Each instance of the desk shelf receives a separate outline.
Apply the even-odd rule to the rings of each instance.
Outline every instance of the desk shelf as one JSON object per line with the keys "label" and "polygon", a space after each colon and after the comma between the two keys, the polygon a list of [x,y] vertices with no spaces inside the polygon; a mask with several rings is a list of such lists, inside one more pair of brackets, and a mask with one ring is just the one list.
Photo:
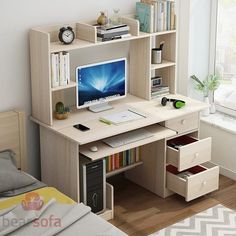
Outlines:
{"label": "desk shelf", "polygon": [[108,178],[112,176],[116,175],[131,169],[143,164],[143,162],[141,161],[134,163],[124,167],[117,169],[113,171],[107,172],[106,174],[106,178]]}
{"label": "desk shelf", "polygon": [[[84,155],[94,161],[95,160],[103,158],[107,156],[122,152],[126,150],[128,150],[134,148],[163,139],[176,135],[176,132],[172,130],[168,129],[157,124],[156,125],[152,125],[145,128],[149,132],[153,133],[153,136],[145,139],[141,140],[128,144],[119,147],[113,148],[111,147],[101,141],[99,141],[83,145],[80,148],[80,153]],[[95,152],[90,151],[90,147],[92,147],[93,146],[97,146],[98,150],[99,151]]]}

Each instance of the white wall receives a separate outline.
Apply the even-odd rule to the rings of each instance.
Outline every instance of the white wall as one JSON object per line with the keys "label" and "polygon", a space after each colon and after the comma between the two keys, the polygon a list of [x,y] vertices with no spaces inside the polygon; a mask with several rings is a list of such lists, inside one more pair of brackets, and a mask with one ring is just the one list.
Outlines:
{"label": "white wall", "polygon": [[[14,0],[1,0],[0,7],[0,30],[1,28],[0,38],[0,112],[15,108],[24,109],[29,117],[31,113],[30,74],[29,51],[28,31],[31,27],[47,24],[52,24],[61,23],[85,19],[95,19],[99,15],[99,11],[106,9],[112,13],[112,8],[119,8],[122,14],[133,12],[136,0],[101,0],[97,1],[91,0],[70,0],[66,1],[60,0],[22,0],[18,1]],[[28,152],[30,172],[36,176],[39,176],[39,148],[38,131],[37,126],[27,118],[28,148]]]}
{"label": "white wall", "polygon": [[201,134],[200,136],[201,138],[212,137],[212,162],[220,166],[220,173],[226,176],[235,180],[236,180],[236,160],[235,156],[236,150],[236,135],[223,129],[210,124],[209,123],[201,122],[201,126],[200,130]]}

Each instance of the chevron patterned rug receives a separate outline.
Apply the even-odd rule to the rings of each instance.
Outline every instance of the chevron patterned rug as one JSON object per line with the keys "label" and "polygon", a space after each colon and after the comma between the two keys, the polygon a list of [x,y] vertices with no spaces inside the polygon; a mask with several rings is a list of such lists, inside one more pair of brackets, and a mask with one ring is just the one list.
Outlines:
{"label": "chevron patterned rug", "polygon": [[216,206],[208,209],[191,217],[184,220],[159,231],[149,236],[236,236],[236,212],[232,210],[221,205]]}

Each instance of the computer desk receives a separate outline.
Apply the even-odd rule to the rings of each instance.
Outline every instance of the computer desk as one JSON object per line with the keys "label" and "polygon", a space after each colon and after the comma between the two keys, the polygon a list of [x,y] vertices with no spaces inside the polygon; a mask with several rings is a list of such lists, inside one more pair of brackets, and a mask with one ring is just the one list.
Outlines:
{"label": "computer desk", "polygon": [[[40,125],[41,172],[43,182],[58,189],[70,197],[79,202],[80,201],[79,184],[79,152],[94,160],[129,149],[142,146],[141,153],[143,164],[127,172],[126,176],[131,180],[162,197],[167,197],[172,193],[166,187],[166,141],[173,137],[185,134],[190,134],[198,138],[199,130],[199,112],[207,107],[207,104],[179,95],[171,95],[167,97],[179,99],[186,101],[186,106],[178,110],[173,108],[172,102],[165,107],[161,106],[159,101],[155,100],[149,101],[134,96],[128,95],[126,98],[112,102],[113,109],[98,113],[93,113],[85,109],[76,111],[71,113],[68,119],[64,120],[54,120],[53,126],[48,126],[32,117],[32,119]],[[144,127],[155,135],[152,137],[129,144],[117,148],[113,148],[101,142],[102,139]],[[99,116],[107,114],[115,113],[126,109],[131,109],[144,114],[146,118],[119,125],[109,125],[99,121]],[[79,123],[91,128],[89,131],[83,132],[76,129],[72,126]],[[98,151],[94,152],[90,151],[90,147],[95,145],[98,147]]]}

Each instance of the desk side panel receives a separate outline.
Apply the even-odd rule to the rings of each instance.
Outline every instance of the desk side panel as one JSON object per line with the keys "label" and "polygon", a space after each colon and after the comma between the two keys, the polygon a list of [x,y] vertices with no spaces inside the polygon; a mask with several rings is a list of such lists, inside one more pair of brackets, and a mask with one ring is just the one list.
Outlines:
{"label": "desk side panel", "polygon": [[34,30],[30,30],[30,50],[31,72],[31,81],[32,103],[32,113],[33,117],[44,123],[48,125],[52,125],[52,106],[51,89],[50,91],[51,86],[51,82],[50,55],[50,41],[49,34]]}
{"label": "desk side panel", "polygon": [[41,165],[42,181],[48,185],[56,188],[73,199],[78,202],[80,201],[79,196],[79,164],[78,147],[77,143],[71,141],[41,126],[40,129],[40,135],[41,157]]}
{"label": "desk side panel", "polygon": [[165,147],[166,149],[165,139],[163,139],[156,142],[151,143],[140,147],[140,157],[143,162],[143,165],[137,167],[125,173],[126,177],[130,180],[156,194],[162,197],[165,197],[165,193],[166,189],[165,187],[166,177],[166,173],[165,168],[166,164],[165,155]]}

